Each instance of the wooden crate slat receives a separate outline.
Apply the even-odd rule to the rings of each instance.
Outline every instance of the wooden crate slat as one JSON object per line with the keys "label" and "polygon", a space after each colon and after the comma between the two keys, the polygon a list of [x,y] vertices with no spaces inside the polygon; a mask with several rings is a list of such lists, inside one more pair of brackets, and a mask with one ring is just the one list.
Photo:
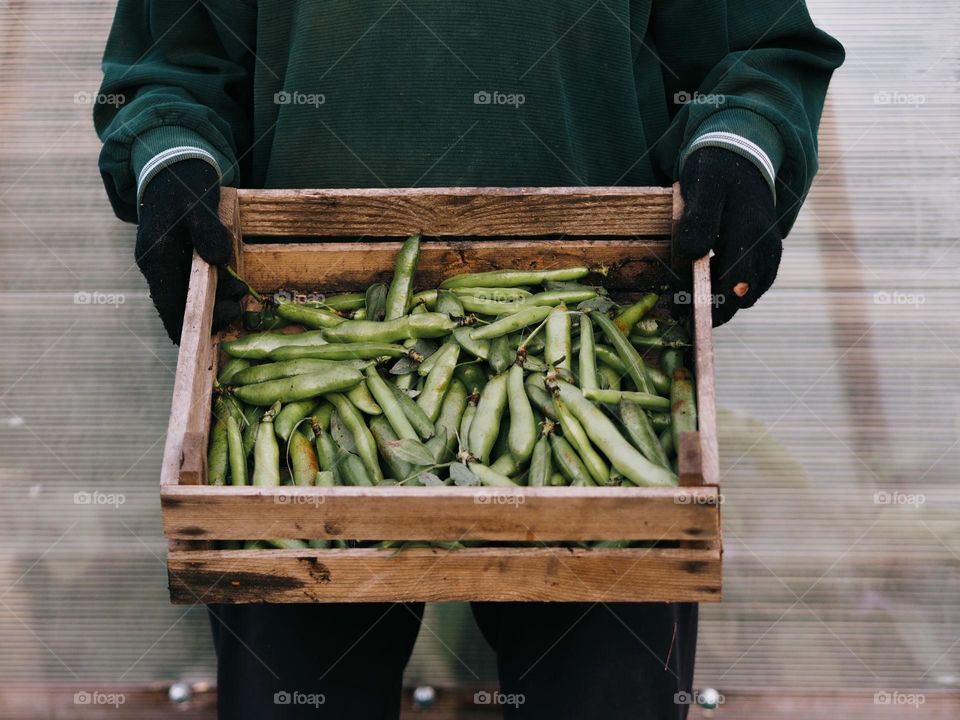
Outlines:
{"label": "wooden crate slat", "polygon": [[170,554],[168,576],[173,603],[325,602],[502,601],[593,601],[616,602],[685,600],[699,602],[720,600],[720,554],[716,548],[590,550],[559,548],[477,548],[453,551],[424,548],[412,548],[394,552],[371,549],[333,550],[186,551]]}
{"label": "wooden crate slat", "polygon": [[402,236],[420,232],[428,236],[513,235],[531,236],[561,234],[606,235],[670,235],[673,193],[670,188],[600,187],[561,188],[471,188],[239,190],[242,234],[246,236]]}
{"label": "wooden crate slat", "polygon": [[[607,240],[565,238],[560,240],[488,240],[440,241],[429,239],[423,242],[415,281],[418,288],[435,287],[444,279],[458,273],[505,269],[535,270],[582,265],[609,268],[609,273],[602,283],[611,290],[637,290],[658,286],[667,280],[670,252],[669,240],[642,240],[626,238]],[[395,256],[400,247],[400,242],[319,242],[280,244],[244,244],[242,254],[246,280],[259,290],[269,292],[285,287],[306,288],[327,292],[364,289],[374,282],[388,282],[392,275]]]}
{"label": "wooden crate slat", "polygon": [[208,436],[213,376],[217,342],[210,336],[216,281],[216,270],[205,262],[194,251],[187,301],[171,406],[171,412],[161,472],[161,485],[200,484],[206,476],[205,452],[198,458],[194,455],[183,460],[184,440],[188,432],[198,435],[187,442],[187,449],[206,448]]}
{"label": "wooden crate slat", "polygon": [[506,541],[609,540],[710,540],[719,536],[716,488],[524,488],[514,491],[491,488],[303,487],[259,488],[186,487],[162,488],[165,533],[168,537],[187,540],[290,538],[382,540],[502,540]]}

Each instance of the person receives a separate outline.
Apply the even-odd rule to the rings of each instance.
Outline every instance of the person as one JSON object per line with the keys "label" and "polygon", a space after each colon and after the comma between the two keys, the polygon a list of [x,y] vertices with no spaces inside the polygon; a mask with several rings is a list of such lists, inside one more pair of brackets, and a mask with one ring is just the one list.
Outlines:
{"label": "person", "polygon": [[[363,3],[268,0],[120,0],[104,56],[102,93],[125,101],[94,108],[95,126],[103,142],[99,165],[110,201],[120,219],[138,223],[135,257],[171,341],[179,341],[192,251],[218,266],[230,262],[232,246],[215,213],[221,185],[261,188],[334,187],[668,185],[679,178],[686,206],[679,231],[679,253],[688,260],[711,253],[715,325],[757,302],[776,278],[783,245],[817,170],[817,130],[829,79],[844,57],[841,45],[814,25],[802,0],[588,0],[472,3],[419,0],[373,0]],[[692,682],[697,619],[695,604],[476,604],[474,616],[496,654],[501,692],[524,700],[502,708],[510,718],[684,718]],[[419,628],[422,605],[237,605],[213,608],[220,715],[225,718],[313,717],[392,718],[399,713],[401,677]],[[225,275],[218,284],[214,323],[219,329],[238,317],[244,286]],[[324,700],[308,707],[291,701],[294,693]]]}

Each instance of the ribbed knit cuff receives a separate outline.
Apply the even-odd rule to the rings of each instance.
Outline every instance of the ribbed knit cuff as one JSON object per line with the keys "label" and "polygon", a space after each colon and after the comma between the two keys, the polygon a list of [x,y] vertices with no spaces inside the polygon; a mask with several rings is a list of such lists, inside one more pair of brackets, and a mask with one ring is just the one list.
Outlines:
{"label": "ribbed knit cuff", "polygon": [[785,146],[775,126],[761,115],[743,108],[729,108],[711,114],[696,130],[681,157],[680,168],[693,151],[705,147],[719,147],[727,149],[738,154],[754,163],[763,174],[775,196],[775,185],[776,177],[785,155]]}
{"label": "ribbed knit cuff", "polygon": [[212,147],[201,135],[189,129],[177,126],[166,126],[152,129],[137,138],[133,144],[131,155],[134,175],[137,179],[137,205],[138,213],[144,190],[151,179],[161,170],[178,161],[189,159],[201,159],[210,163],[215,169],[222,184],[225,180],[224,172],[232,170],[232,162]]}

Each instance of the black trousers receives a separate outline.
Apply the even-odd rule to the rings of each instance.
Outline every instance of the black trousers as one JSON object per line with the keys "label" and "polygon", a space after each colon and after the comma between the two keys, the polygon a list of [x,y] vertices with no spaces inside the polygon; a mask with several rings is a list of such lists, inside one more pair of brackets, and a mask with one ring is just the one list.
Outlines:
{"label": "black trousers", "polygon": [[[478,703],[498,706],[507,719],[592,720],[684,720],[688,707],[681,699],[692,687],[698,611],[696,604],[598,603],[474,603],[473,615],[498,660],[499,686],[475,697]],[[218,662],[219,717],[225,720],[288,718],[330,718],[340,720],[392,720],[399,716],[403,671],[416,640],[424,605],[357,604],[222,605],[209,608]]]}

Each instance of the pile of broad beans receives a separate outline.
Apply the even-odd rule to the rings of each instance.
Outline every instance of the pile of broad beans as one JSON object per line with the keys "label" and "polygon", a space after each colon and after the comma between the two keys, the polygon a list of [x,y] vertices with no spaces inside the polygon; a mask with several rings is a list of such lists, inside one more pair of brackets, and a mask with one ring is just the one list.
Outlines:
{"label": "pile of broad beans", "polygon": [[[507,270],[452,276],[433,289],[414,293],[414,277],[419,255],[419,236],[403,243],[390,285],[376,284],[365,291],[300,302],[281,294],[244,318],[249,333],[221,345],[228,358],[217,377],[208,461],[211,485],[489,486],[503,488],[550,486],[676,486],[675,450],[681,432],[697,429],[692,374],[683,365],[689,338],[686,328],[671,320],[648,318],[659,298],[652,292],[629,304],[617,304],[602,287],[586,282],[591,272],[586,266],[536,271]],[[323,547],[324,541],[271,540],[247,546]],[[657,368],[647,362],[653,353],[660,359]]]}

